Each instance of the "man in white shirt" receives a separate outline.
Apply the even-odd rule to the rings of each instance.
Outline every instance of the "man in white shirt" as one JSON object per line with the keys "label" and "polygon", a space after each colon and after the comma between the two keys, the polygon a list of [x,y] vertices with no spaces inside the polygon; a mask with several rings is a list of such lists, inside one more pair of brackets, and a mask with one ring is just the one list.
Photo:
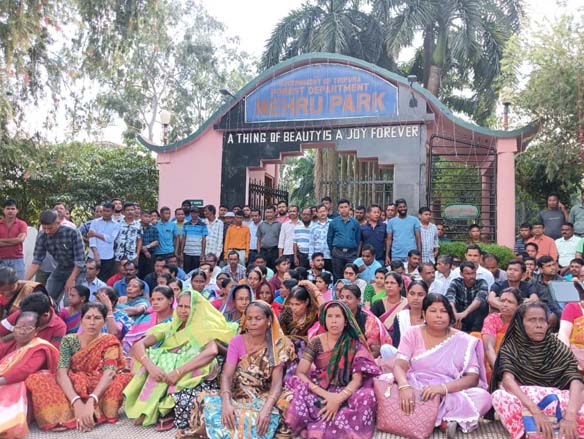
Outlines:
{"label": "man in white shirt", "polygon": [[90,293],[90,301],[95,301],[96,299],[95,295],[100,288],[107,287],[106,283],[102,281],[97,277],[99,270],[97,262],[94,260],[87,260],[85,270],[86,272],[85,277],[81,283],[81,284],[89,289]]}
{"label": "man in white shirt", "polygon": [[[257,241],[257,232],[259,224],[262,222],[261,213],[259,209],[253,208],[250,212],[251,219],[248,221],[244,220],[243,224],[248,226],[250,230],[250,243],[249,262],[253,263],[258,254]],[[243,210],[245,219],[246,209],[249,209],[249,206],[244,206],[242,210]]]}
{"label": "man in white shirt", "polygon": [[574,235],[574,227],[572,223],[564,223],[561,227],[561,233],[562,237],[555,240],[556,247],[558,252],[558,262],[561,268],[561,274],[565,274],[569,269],[570,261],[576,257],[577,246],[580,239]]}
{"label": "man in white shirt", "polygon": [[446,295],[446,289],[442,281],[436,279],[436,271],[433,264],[430,262],[423,262],[418,269],[422,282],[424,282],[428,288],[428,294],[432,293]]}
{"label": "man in white shirt", "polygon": [[288,212],[289,219],[282,224],[279,237],[278,250],[278,257],[284,256],[289,259],[291,268],[295,267],[294,262],[294,249],[295,227],[299,224],[298,215],[298,207],[294,205],[290,205]]}
{"label": "man in white shirt", "polygon": [[454,278],[452,269],[453,259],[450,255],[440,255],[437,259],[436,267],[435,280],[441,282],[444,290],[444,295],[447,290],[451,282]]}
{"label": "man in white shirt", "polygon": [[[464,256],[466,261],[473,262],[477,268],[476,273],[476,279],[484,279],[487,283],[489,291],[494,283],[494,278],[491,272],[485,268],[480,265],[481,254],[481,250],[479,246],[474,244],[468,245]],[[453,272],[453,278],[460,278],[461,276],[460,268],[458,266]]]}

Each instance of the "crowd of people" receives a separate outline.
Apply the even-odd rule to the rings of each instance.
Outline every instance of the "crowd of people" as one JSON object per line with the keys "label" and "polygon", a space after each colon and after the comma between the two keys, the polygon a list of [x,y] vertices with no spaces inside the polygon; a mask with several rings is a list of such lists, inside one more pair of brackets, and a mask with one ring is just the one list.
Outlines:
{"label": "crowd of people", "polygon": [[[5,200],[0,225],[0,411],[0,437],[24,437],[33,420],[42,431],[93,430],[98,424],[117,422],[121,407],[135,425],[152,426],[160,432],[176,428],[176,438],[222,438],[234,433],[251,438],[372,438],[379,418],[390,419],[396,413],[380,413],[383,406],[373,385],[379,380],[392,381],[400,411],[409,416],[426,401],[439,401],[432,423],[450,436],[475,430],[483,417],[497,416],[514,439],[533,433],[548,439],[556,434],[571,439],[584,435],[583,385],[584,355],[584,265],[583,254],[584,206],[575,206],[569,213],[553,194],[535,224],[521,224],[513,261],[500,268],[498,256],[483,252],[479,225],[471,224],[463,260],[439,251],[446,237],[444,225],[432,223],[430,209],[423,207],[411,216],[404,198],[388,206],[351,206],[349,200],[324,198],[319,206],[302,208],[282,202],[259,211],[248,206],[194,207],[186,200],[179,209],[143,210],[135,203],[115,199],[95,207],[93,219],[74,225],[63,202],[42,213],[31,264],[25,267],[22,243],[28,231],[14,200]],[[572,282],[582,301],[560,304],[550,290],[550,281]],[[562,419],[552,421],[558,406]],[[543,406],[548,396],[557,403]]]}

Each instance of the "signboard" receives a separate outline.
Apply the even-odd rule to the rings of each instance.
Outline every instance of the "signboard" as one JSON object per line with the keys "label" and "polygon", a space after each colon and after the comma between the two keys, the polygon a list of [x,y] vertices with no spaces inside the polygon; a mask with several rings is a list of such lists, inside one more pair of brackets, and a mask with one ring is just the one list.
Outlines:
{"label": "signboard", "polygon": [[224,133],[224,141],[226,145],[235,144],[250,144],[289,143],[293,144],[302,143],[340,142],[345,141],[361,141],[366,140],[371,141],[387,139],[408,139],[420,137],[420,125],[413,125],[406,125],[382,126],[357,128],[319,129],[293,130],[264,131],[244,132],[228,132]]}
{"label": "signboard", "polygon": [[452,219],[473,219],[478,218],[480,214],[478,206],[467,204],[453,204],[447,206],[444,210],[443,214],[443,218]]}
{"label": "signboard", "polygon": [[398,115],[397,96],[397,87],[378,76],[357,67],[337,64],[312,64],[292,70],[262,85],[245,98],[245,122],[251,123],[343,119],[353,118],[394,117]]}
{"label": "signboard", "polygon": [[203,199],[193,199],[189,200],[191,207],[203,207],[204,205]]}

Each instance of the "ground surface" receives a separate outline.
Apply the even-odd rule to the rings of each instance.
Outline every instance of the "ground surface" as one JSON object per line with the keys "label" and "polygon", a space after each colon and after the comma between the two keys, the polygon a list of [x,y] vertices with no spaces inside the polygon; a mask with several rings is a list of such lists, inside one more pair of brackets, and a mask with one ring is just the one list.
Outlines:
{"label": "ground surface", "polygon": [[[31,432],[27,439],[132,439],[151,438],[170,439],[174,438],[174,430],[163,433],[158,433],[153,428],[135,427],[128,419],[124,418],[114,425],[105,425],[99,426],[92,432],[83,434],[73,431],[58,433],[41,432],[34,424],[31,428]],[[509,435],[499,422],[483,422],[478,430],[467,435],[459,432],[456,439],[508,439]],[[386,433],[379,432],[373,437],[376,439],[396,439],[400,437]],[[445,438],[444,434],[435,429],[435,433],[431,437],[432,439]]]}

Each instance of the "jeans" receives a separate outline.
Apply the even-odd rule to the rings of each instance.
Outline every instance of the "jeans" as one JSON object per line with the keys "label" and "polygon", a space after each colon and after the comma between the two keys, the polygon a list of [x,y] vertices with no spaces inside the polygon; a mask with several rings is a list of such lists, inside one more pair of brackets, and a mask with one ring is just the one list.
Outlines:
{"label": "jeans", "polygon": [[356,249],[347,249],[344,252],[341,248],[334,247],[331,253],[332,259],[333,273],[335,282],[340,279],[344,279],[344,268],[346,264],[351,263],[357,258],[357,254]]}
{"label": "jeans", "polygon": [[100,259],[100,268],[98,276],[99,279],[105,282],[111,277],[116,274],[117,262],[114,257],[110,259]]}
{"label": "jeans", "polygon": [[0,259],[0,266],[5,266],[13,268],[16,272],[17,276],[19,280],[23,280],[25,275],[25,269],[24,260],[23,258],[19,258],[17,259]]}
{"label": "jeans", "polygon": [[[64,269],[59,267],[57,267],[50,275],[47,280],[46,288],[50,296],[54,301],[55,304],[59,304],[64,293],[65,284],[72,272],[73,268]],[[82,269],[77,277],[75,284],[80,284],[84,281],[85,273]]]}

